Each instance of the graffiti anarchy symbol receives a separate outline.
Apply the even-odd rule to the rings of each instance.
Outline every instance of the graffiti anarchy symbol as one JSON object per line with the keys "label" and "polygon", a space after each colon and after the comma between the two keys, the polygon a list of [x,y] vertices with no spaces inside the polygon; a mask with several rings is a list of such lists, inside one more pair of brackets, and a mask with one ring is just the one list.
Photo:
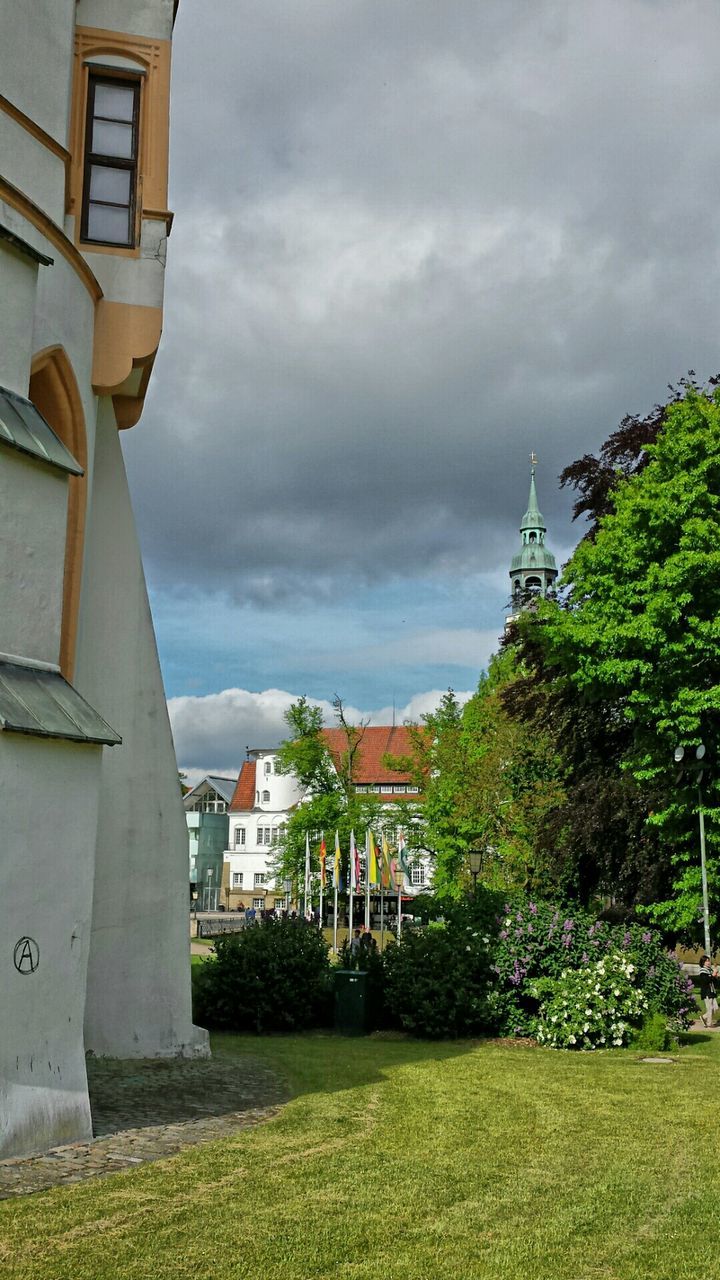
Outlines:
{"label": "graffiti anarchy symbol", "polygon": [[17,971],[22,974],[31,974],[37,970],[39,963],[39,947],[36,941],[28,936],[23,936],[16,944],[14,950],[14,964]]}

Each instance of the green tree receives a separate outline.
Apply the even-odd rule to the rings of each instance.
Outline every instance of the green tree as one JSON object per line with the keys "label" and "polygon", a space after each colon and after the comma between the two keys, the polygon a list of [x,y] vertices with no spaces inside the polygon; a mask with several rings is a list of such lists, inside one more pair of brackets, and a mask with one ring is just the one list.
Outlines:
{"label": "green tree", "polygon": [[507,714],[502,694],[517,678],[514,654],[508,650],[492,659],[487,674],[482,675],[476,693],[463,708],[451,689],[444,695],[436,712],[423,717],[423,725],[412,729],[413,757],[394,761],[395,768],[412,770],[425,796],[420,820],[410,828],[413,845],[430,850],[434,856],[434,892],[444,898],[457,898],[469,887],[468,855],[472,849],[483,852],[481,881],[488,886],[507,889],[535,884],[540,874],[534,836],[541,817],[562,795],[561,769],[547,734],[527,730],[520,720]]}
{"label": "green tree", "polygon": [[378,832],[387,819],[374,795],[357,795],[355,788],[355,774],[366,721],[356,725],[349,723],[342,699],[336,695],[333,702],[337,725],[343,732],[345,746],[334,761],[322,738],[322,712],[303,696],[287,710],[285,717],[291,736],[281,744],[279,755],[280,771],[294,774],[306,793],[291,815],[276,851],[275,874],[279,881],[290,879],[295,887],[303,885],[307,836],[311,853],[311,870],[315,875],[319,870],[319,849],[322,832],[326,840],[328,885],[330,880],[336,830],[340,839],[343,879],[347,884],[350,835],[353,830],[359,849],[363,846],[368,825]]}
{"label": "green tree", "polygon": [[[711,762],[717,762],[720,715],[720,392],[704,393],[688,384],[682,398],[668,405],[654,443],[645,444],[646,464],[616,485],[608,511],[600,519],[593,539],[579,543],[562,580],[567,595],[564,605],[546,602],[539,609],[543,649],[550,665],[561,671],[585,703],[628,732],[620,762],[643,794],[654,798],[646,821],[655,826],[672,848],[673,892],[653,909],[656,917],[668,925],[693,931],[699,914],[699,881],[696,806],[691,792],[677,788],[671,765],[674,746],[705,742]],[[720,813],[715,779],[707,786],[710,849],[719,847],[714,826]],[[717,905],[718,869],[716,856],[710,858],[709,877]]]}

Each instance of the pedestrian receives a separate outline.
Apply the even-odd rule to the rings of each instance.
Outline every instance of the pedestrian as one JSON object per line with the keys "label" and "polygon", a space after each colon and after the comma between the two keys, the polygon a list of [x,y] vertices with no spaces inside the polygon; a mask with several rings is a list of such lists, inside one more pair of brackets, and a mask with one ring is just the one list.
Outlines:
{"label": "pedestrian", "polygon": [[701,968],[698,977],[698,985],[701,997],[705,1004],[705,1014],[702,1018],[703,1024],[710,1029],[713,1025],[713,1019],[718,1008],[717,997],[716,972],[712,966],[711,958],[705,954],[700,959]]}
{"label": "pedestrian", "polygon": [[359,954],[361,947],[361,932],[359,928],[355,928],[353,937],[350,949],[351,955],[355,955]]}

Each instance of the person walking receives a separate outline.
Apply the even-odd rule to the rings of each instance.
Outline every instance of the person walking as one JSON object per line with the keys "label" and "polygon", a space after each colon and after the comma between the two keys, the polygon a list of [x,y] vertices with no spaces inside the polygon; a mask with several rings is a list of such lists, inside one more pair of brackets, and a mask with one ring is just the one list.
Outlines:
{"label": "person walking", "polygon": [[705,1004],[705,1014],[702,1018],[703,1024],[710,1029],[713,1025],[713,1018],[718,1009],[716,973],[712,966],[711,958],[707,955],[702,955],[700,961],[701,968],[697,978],[700,995]]}

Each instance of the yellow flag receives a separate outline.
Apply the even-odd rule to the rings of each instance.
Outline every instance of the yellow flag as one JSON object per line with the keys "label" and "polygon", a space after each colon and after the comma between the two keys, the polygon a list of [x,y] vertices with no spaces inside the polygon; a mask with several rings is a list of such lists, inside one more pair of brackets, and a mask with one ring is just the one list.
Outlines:
{"label": "yellow flag", "polygon": [[378,866],[377,851],[373,834],[370,830],[369,834],[369,884],[373,886],[380,883]]}

